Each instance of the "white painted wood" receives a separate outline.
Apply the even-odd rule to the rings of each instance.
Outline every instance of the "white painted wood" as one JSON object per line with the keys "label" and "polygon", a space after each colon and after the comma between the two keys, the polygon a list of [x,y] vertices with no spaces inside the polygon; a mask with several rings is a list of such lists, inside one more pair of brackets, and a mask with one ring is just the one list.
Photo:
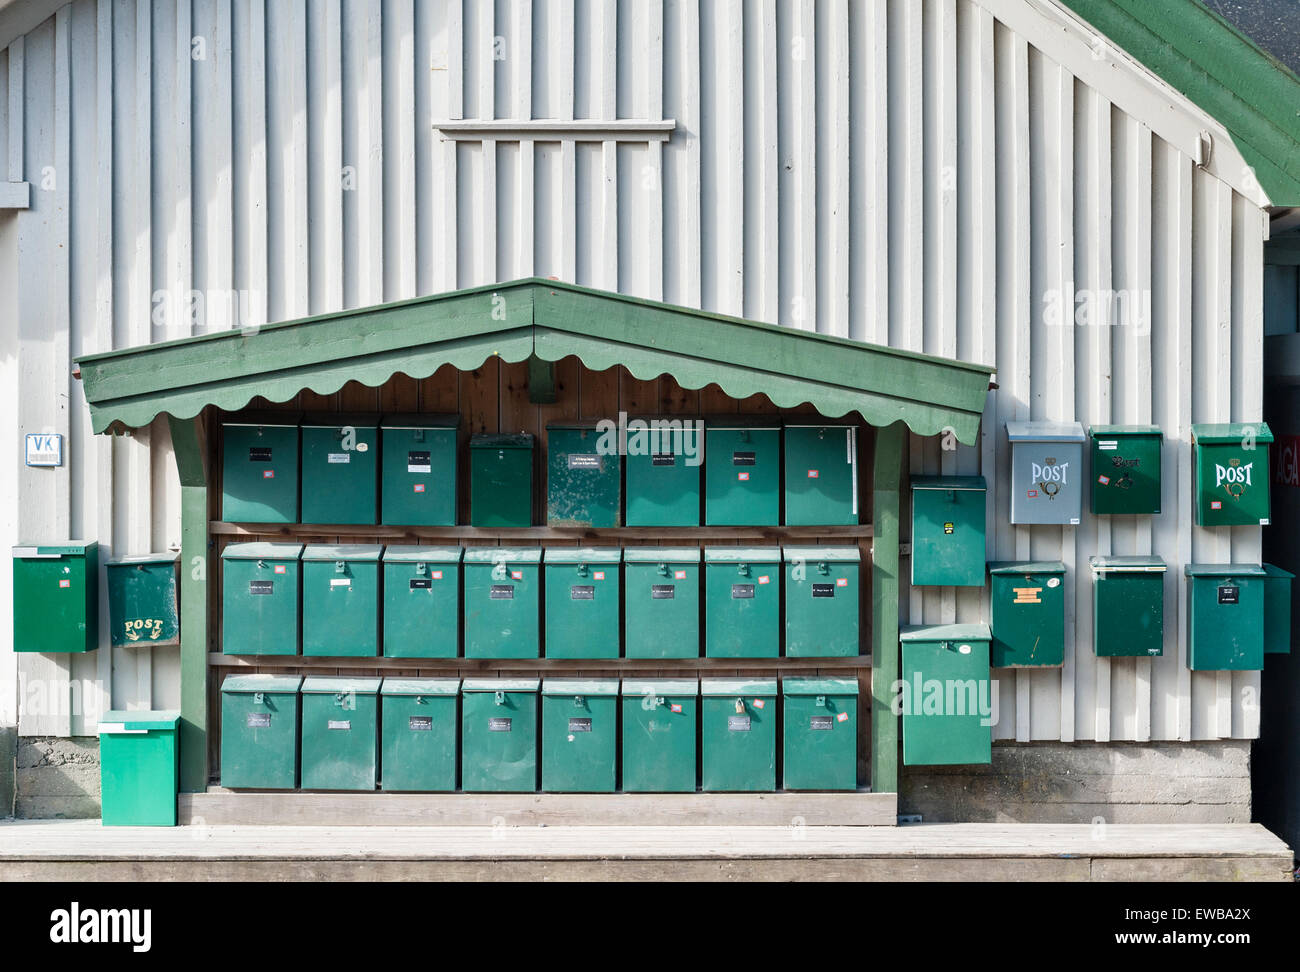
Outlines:
{"label": "white painted wood", "polygon": [[509,119],[465,119],[461,120],[441,119],[433,121],[433,129],[446,141],[479,141],[488,136],[511,140],[529,137],[551,141],[569,140],[602,142],[607,141],[668,141],[678,126],[676,120],[632,119]]}
{"label": "white painted wood", "polygon": [[0,182],[0,210],[26,209],[30,207],[31,189],[30,183],[15,181],[13,182]]}

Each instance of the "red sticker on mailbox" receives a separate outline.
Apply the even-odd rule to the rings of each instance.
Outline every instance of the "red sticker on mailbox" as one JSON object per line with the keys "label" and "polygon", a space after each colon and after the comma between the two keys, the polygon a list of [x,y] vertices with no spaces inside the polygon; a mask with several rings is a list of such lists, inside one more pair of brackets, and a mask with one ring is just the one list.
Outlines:
{"label": "red sticker on mailbox", "polygon": [[273,573],[278,574],[286,574],[286,565],[274,565],[273,569]]}
{"label": "red sticker on mailbox", "polygon": [[765,706],[765,700],[761,699],[754,699],[752,703],[755,709],[763,709]]}
{"label": "red sticker on mailbox", "polygon": [[848,578],[838,578],[836,581],[836,587],[848,587]]}
{"label": "red sticker on mailbox", "polygon": [[1098,477],[1098,482],[1102,485],[1109,485],[1110,481],[1109,477],[1102,475]]}
{"label": "red sticker on mailbox", "polygon": [[443,571],[432,571],[432,579],[439,580],[443,579]]}
{"label": "red sticker on mailbox", "polygon": [[807,472],[807,478],[814,479],[819,478],[819,471],[815,469],[809,469]]}
{"label": "red sticker on mailbox", "polygon": [[748,472],[738,472],[738,481],[748,481],[750,477]]}
{"label": "red sticker on mailbox", "polygon": [[274,479],[274,470],[263,470],[263,479]]}
{"label": "red sticker on mailbox", "polygon": [[1039,495],[1037,490],[1028,490],[1027,493],[1028,498],[1035,498]]}
{"label": "red sticker on mailbox", "polygon": [[682,713],[682,704],[670,704],[670,711],[674,713]]}
{"label": "red sticker on mailbox", "polygon": [[674,572],[674,578],[680,580],[686,579],[687,573],[685,570],[679,570]]}
{"label": "red sticker on mailbox", "polygon": [[59,579],[59,586],[62,590],[62,588],[70,588],[71,584],[69,579]]}
{"label": "red sticker on mailbox", "polygon": [[512,579],[519,580],[523,579],[523,571],[512,571],[511,574]]}
{"label": "red sticker on mailbox", "polygon": [[1214,510],[1218,510],[1222,508],[1222,504],[1221,501],[1214,500],[1216,501],[1211,501],[1210,507]]}
{"label": "red sticker on mailbox", "polygon": [[837,721],[842,723],[848,721],[849,715],[847,712],[839,712],[836,717]]}
{"label": "red sticker on mailbox", "polygon": [[425,493],[425,484],[420,483],[413,486],[414,493]]}
{"label": "red sticker on mailbox", "polygon": [[758,584],[763,585],[770,583],[770,577],[767,575],[763,575],[758,578]]}

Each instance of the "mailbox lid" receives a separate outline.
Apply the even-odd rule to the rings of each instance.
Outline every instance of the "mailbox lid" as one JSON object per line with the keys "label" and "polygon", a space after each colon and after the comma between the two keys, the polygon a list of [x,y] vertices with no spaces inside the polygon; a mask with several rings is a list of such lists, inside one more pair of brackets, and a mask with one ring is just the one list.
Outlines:
{"label": "mailbox lid", "polygon": [[520,449],[531,450],[534,446],[534,435],[527,433],[517,433],[515,434],[477,434],[471,437],[469,445],[471,449],[485,449],[489,450],[512,449]]}
{"label": "mailbox lid", "polygon": [[357,562],[379,562],[384,549],[382,545],[362,544],[347,544],[343,545],[309,545],[304,548],[301,559],[305,562],[334,562],[338,561]]}
{"label": "mailbox lid", "polygon": [[1271,578],[1292,579],[1297,575],[1277,566],[1265,563],[1261,565],[1265,573]]}
{"label": "mailbox lid", "polygon": [[180,718],[180,712],[176,710],[111,710],[101,715],[98,725],[98,733],[106,733],[128,731],[176,731]]}
{"label": "mailbox lid", "polygon": [[259,411],[247,413],[226,419],[221,422],[222,427],[285,428],[297,428],[301,423],[302,413],[295,412]]}
{"label": "mailbox lid", "polygon": [[116,557],[107,561],[106,566],[151,565],[173,564],[179,560],[179,551],[164,552]]}
{"label": "mailbox lid", "polygon": [[545,679],[542,684],[541,691],[542,696],[571,696],[616,697],[619,693],[619,679]]}
{"label": "mailbox lid", "polygon": [[960,491],[971,490],[983,492],[987,492],[987,484],[985,478],[981,476],[913,476],[911,480],[911,486],[913,490],[931,490]]}
{"label": "mailbox lid", "polygon": [[1086,438],[1083,426],[1077,422],[1024,421],[1006,422],[1008,439],[1012,442],[1084,442]]}
{"label": "mailbox lid", "polygon": [[18,559],[51,558],[67,556],[85,556],[87,552],[97,548],[97,542],[69,541],[61,544],[45,545],[16,545],[11,548],[13,557]]}
{"label": "mailbox lid", "polygon": [[302,694],[324,694],[347,693],[362,695],[377,695],[381,684],[381,678],[358,677],[308,676],[303,681],[301,688]]}
{"label": "mailbox lid", "polygon": [[1193,443],[1205,445],[1240,445],[1246,440],[1252,437],[1255,442],[1270,443],[1275,440],[1267,423],[1262,421],[1247,423],[1201,423],[1192,425]]}
{"label": "mailbox lid", "polygon": [[223,560],[299,560],[305,547],[301,544],[272,542],[252,542],[226,545],[221,554]]}
{"label": "mailbox lid", "polygon": [[382,429],[458,429],[460,422],[460,415],[453,413],[434,414],[414,413],[397,413],[383,415],[379,424]]}
{"label": "mailbox lid", "polygon": [[727,697],[739,695],[746,696],[773,697],[777,696],[777,681],[773,679],[748,679],[742,678],[720,679],[706,679],[700,681],[700,694],[705,697]]}
{"label": "mailbox lid", "polygon": [[380,694],[384,696],[400,696],[404,697],[425,696],[457,696],[462,681],[458,678],[412,679],[402,678],[383,678]]}
{"label": "mailbox lid", "polygon": [[1066,570],[1065,564],[1059,561],[1053,562],[1046,561],[1038,562],[1021,562],[1001,561],[989,563],[989,570],[990,574],[1009,575],[1052,574],[1064,574]]}
{"label": "mailbox lid", "polygon": [[1167,570],[1167,566],[1161,557],[1154,556],[1136,555],[1138,556],[1095,556],[1090,558],[1089,563],[1094,574],[1119,573],[1136,573],[1163,572]]}
{"label": "mailbox lid", "polygon": [[1187,577],[1266,577],[1268,572],[1261,566],[1246,564],[1198,564],[1185,564],[1184,572]]}
{"label": "mailbox lid", "polygon": [[384,548],[382,559],[384,563],[427,563],[456,564],[460,563],[465,549],[459,546],[390,545]]}
{"label": "mailbox lid", "polygon": [[698,679],[623,679],[622,684],[622,693],[625,697],[632,696],[640,697],[649,694],[668,696],[697,696],[701,688]]}
{"label": "mailbox lid", "polygon": [[705,416],[705,430],[730,431],[779,430],[784,426],[780,417],[764,416],[725,415]]}
{"label": "mailbox lid", "polygon": [[300,425],[304,428],[318,428],[339,429],[350,427],[360,430],[377,430],[379,426],[379,419],[375,414],[352,413],[309,413],[303,415]]}
{"label": "mailbox lid", "polygon": [[293,675],[253,674],[251,675],[232,675],[225,678],[220,689],[224,693],[240,694],[249,693],[299,693],[303,680],[303,676]]}
{"label": "mailbox lid", "polygon": [[644,546],[623,548],[623,559],[625,563],[647,563],[700,564],[702,557],[702,549],[698,547],[662,547]]}
{"label": "mailbox lid", "polygon": [[462,693],[481,693],[502,691],[507,692],[538,692],[540,683],[538,679],[482,678],[467,678],[462,683]]}
{"label": "mailbox lid", "polygon": [[862,560],[860,548],[853,546],[786,546],[781,549],[785,563],[801,561],[820,561],[844,563],[858,563]]}
{"label": "mailbox lid", "polygon": [[782,680],[782,688],[784,696],[853,695],[859,695],[859,684],[858,679],[806,677],[787,677]]}
{"label": "mailbox lid", "polygon": [[988,624],[976,623],[925,625],[908,625],[900,626],[900,641],[907,642],[976,641],[991,641],[991,633]]}
{"label": "mailbox lid", "polygon": [[781,562],[781,551],[779,547],[708,547],[703,550],[705,563],[771,563],[775,564]]}
{"label": "mailbox lid", "polygon": [[501,563],[540,564],[544,550],[540,547],[505,547],[478,546],[464,548],[464,563],[492,564]]}
{"label": "mailbox lid", "polygon": [[544,561],[548,564],[576,564],[591,563],[616,564],[621,562],[623,552],[620,547],[549,547],[544,549]]}

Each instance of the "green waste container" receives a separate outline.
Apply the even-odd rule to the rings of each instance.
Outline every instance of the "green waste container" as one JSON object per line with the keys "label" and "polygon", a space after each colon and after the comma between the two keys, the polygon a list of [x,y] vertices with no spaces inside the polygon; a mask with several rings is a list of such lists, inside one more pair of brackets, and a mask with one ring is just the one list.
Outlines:
{"label": "green waste container", "polygon": [[223,599],[222,628],[223,653],[233,655],[295,655],[299,653],[300,619],[300,559],[303,548],[301,544],[256,542],[226,545],[221,554]]}
{"label": "green waste container", "polygon": [[302,522],[309,524],[378,524],[379,434],[375,416],[331,415],[304,417],[302,424],[301,507]]}
{"label": "green waste container", "polygon": [[981,476],[914,476],[911,481],[912,521],[911,583],[915,586],[983,586],[985,582],[986,523],[986,482]]}
{"label": "green waste container", "polygon": [[702,712],[702,786],[705,791],[746,791],[763,792],[775,790],[776,720],[777,683],[775,679],[723,678],[701,680]]}
{"label": "green waste container", "polygon": [[462,790],[469,792],[533,792],[537,790],[538,702],[539,680],[523,678],[470,678],[462,684],[462,739],[461,762]]}
{"label": "green waste container", "polygon": [[381,688],[381,750],[380,771],[381,787],[385,792],[408,791],[447,792],[455,790],[459,733],[458,702],[460,682],[458,678],[413,679],[409,678],[384,678]]}
{"label": "green waste container", "polygon": [[256,413],[222,423],[222,520],[229,522],[272,523],[299,523],[299,458],[300,440],[299,417],[298,413]]}
{"label": "green waste container", "polygon": [[457,523],[457,443],[459,416],[454,414],[401,414],[384,416],[381,425],[382,454],[381,475],[381,523],[388,524],[431,526],[451,526]]}
{"label": "green waste container", "polygon": [[785,546],[784,552],[785,653],[787,657],[841,657],[859,655],[859,574],[861,554],[857,546]]}
{"label": "green waste container", "polygon": [[1096,425],[1089,429],[1091,445],[1091,512],[1095,515],[1152,515],[1161,513],[1161,455],[1162,431],[1155,425]]}
{"label": "green waste container", "polygon": [[1291,653],[1291,603],[1293,574],[1279,567],[1269,564],[1262,564],[1267,576],[1265,584],[1265,622],[1264,626],[1265,644],[1264,653],[1287,654]]}
{"label": "green waste container", "polygon": [[379,562],[383,549],[381,545],[365,544],[308,545],[302,553],[303,614],[302,633],[304,656],[377,656],[379,652]]}
{"label": "green waste container", "polygon": [[530,434],[481,434],[470,437],[470,522],[472,526],[494,528],[527,527],[533,524],[533,491],[534,437]]}
{"label": "green waste container", "polygon": [[603,443],[595,421],[569,421],[547,423],[547,525],[552,526],[612,527],[622,526],[621,483],[621,456],[616,452],[602,451],[602,446],[617,448],[617,441]]}
{"label": "green waste container", "polygon": [[545,549],[545,655],[549,658],[618,658],[620,646],[619,630],[622,550],[617,547],[550,547]]}
{"label": "green waste container", "polygon": [[787,677],[782,680],[783,704],[783,789],[788,790],[855,790],[857,786],[857,749],[859,684],[857,678]]}
{"label": "green waste container", "polygon": [[779,418],[734,416],[706,419],[705,482],[705,524],[710,525],[779,525],[781,489],[780,470],[780,453],[781,423]]}
{"label": "green waste container", "polygon": [[646,547],[624,547],[624,649],[627,658],[695,658],[700,656],[700,577],[701,549],[697,547]]}
{"label": "green waste container", "polygon": [[991,580],[991,667],[996,668],[1061,666],[1064,660],[1065,618],[1065,563],[1059,562],[994,562],[989,565]]}
{"label": "green waste container", "polygon": [[857,471],[856,426],[851,424],[792,423],[787,421],[784,426],[784,522],[788,525],[853,525],[859,522]]}
{"label": "green waste container", "polygon": [[622,683],[622,788],[624,792],[695,792],[699,682],[695,679],[652,678],[648,679],[625,679]]}
{"label": "green waste container", "polygon": [[459,652],[462,547],[457,546],[388,545],[383,552],[383,654],[387,657],[418,658],[454,658]]}
{"label": "green waste container", "polygon": [[1196,526],[1268,525],[1270,521],[1270,482],[1268,445],[1274,438],[1266,422],[1249,423],[1193,424],[1192,429],[1195,463]]}
{"label": "green waste container", "polygon": [[540,562],[543,551],[538,547],[485,547],[466,547],[463,568],[464,604],[464,652],[466,658],[536,658],[540,656]]}
{"label": "green waste container", "polygon": [[110,624],[110,641],[113,646],[151,645],[170,646],[179,644],[179,624],[177,590],[179,552],[166,552],[115,558],[107,562],[106,571]]}
{"label": "green waste container", "polygon": [[26,545],[13,547],[13,651],[18,652],[61,653],[85,653],[98,648],[98,544],[94,542],[69,541],[50,545]]}
{"label": "green waste container", "polygon": [[542,683],[542,737],[541,789],[546,792],[613,792],[616,788],[616,759],[618,744],[618,706],[619,684],[617,679],[548,679]]}
{"label": "green waste container", "polygon": [[303,679],[297,675],[252,674],[226,677],[221,686],[221,786],[232,789],[293,789],[298,785],[300,689]]}
{"label": "green waste container", "polygon": [[990,763],[993,714],[993,686],[989,670],[989,627],[981,624],[911,625],[901,628],[903,761],[905,765],[957,765]]}
{"label": "green waste container", "polygon": [[1163,655],[1163,619],[1165,564],[1161,558],[1152,556],[1090,557],[1094,592],[1094,654],[1099,657],[1148,657]]}
{"label": "green waste container", "polygon": [[780,653],[780,547],[705,547],[706,584],[705,589],[705,657],[778,657]]}
{"label": "green waste container", "polygon": [[374,790],[377,782],[378,694],[381,682],[380,678],[310,676],[304,679],[301,690],[302,698],[301,776],[303,790]]}
{"label": "green waste container", "polygon": [[1234,564],[1187,564],[1184,569],[1189,587],[1188,596],[1189,642],[1188,665],[1191,670],[1262,670],[1264,649],[1265,593],[1268,575],[1261,566]]}
{"label": "green waste container", "polygon": [[175,826],[177,822],[177,798],[179,770],[178,726],[181,715],[178,711],[114,711],[105,712],[99,721],[102,822],[103,826]]}
{"label": "green waste container", "polygon": [[700,491],[704,452],[704,434],[700,420],[676,416],[634,418],[628,423],[627,454],[625,458],[626,496],[626,524],[633,527],[650,526],[699,526],[701,512]]}

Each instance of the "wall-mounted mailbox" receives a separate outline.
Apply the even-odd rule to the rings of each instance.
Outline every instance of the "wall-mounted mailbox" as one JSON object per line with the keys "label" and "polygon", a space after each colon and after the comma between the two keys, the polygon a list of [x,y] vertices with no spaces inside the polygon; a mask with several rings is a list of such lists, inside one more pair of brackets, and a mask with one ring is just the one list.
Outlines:
{"label": "wall-mounted mailbox", "polygon": [[548,547],[545,551],[545,655],[550,658],[618,658],[620,649],[621,548],[613,546],[599,547]]}
{"label": "wall-mounted mailbox", "polygon": [[649,678],[645,679],[625,679],[622,684],[622,787],[625,792],[694,792],[696,788],[696,762],[699,683],[694,679]]}
{"label": "wall-mounted mailbox", "polygon": [[860,549],[855,546],[785,546],[784,552],[785,653],[787,657],[813,657],[856,656],[860,654],[859,629]]}
{"label": "wall-mounted mailbox", "polygon": [[986,533],[986,481],[980,476],[914,476],[912,480],[912,536],[911,581],[914,586],[932,585],[947,586],[983,586],[985,582]]}
{"label": "wall-mounted mailbox", "polygon": [[1090,492],[1092,513],[1098,515],[1152,515],[1161,513],[1161,455],[1162,433],[1158,427],[1149,425],[1097,425],[1090,428],[1091,456]]}
{"label": "wall-mounted mailbox", "polygon": [[1059,562],[996,562],[989,565],[991,578],[991,668],[1062,666],[1064,659],[1065,619],[1064,581],[1066,566]]}
{"label": "wall-mounted mailbox", "polygon": [[54,653],[85,653],[98,648],[98,543],[69,541],[57,544],[13,546],[13,648],[15,652]]}
{"label": "wall-mounted mailbox", "polygon": [[304,679],[301,690],[302,721],[301,744],[301,785],[304,790],[374,790],[377,784],[378,760],[378,694],[382,679],[370,677],[332,677],[310,676]]}
{"label": "wall-mounted mailbox", "polygon": [[787,677],[782,680],[783,702],[783,787],[787,790],[855,790],[857,784],[858,682],[857,678]]}
{"label": "wall-mounted mailbox", "polygon": [[1080,522],[1083,490],[1082,448],[1086,438],[1082,424],[1039,421],[1008,422],[1006,426],[1011,449],[1011,522],[1017,524],[1053,524],[1076,525]]}
{"label": "wall-mounted mailbox", "polygon": [[227,545],[221,553],[223,578],[222,645],[224,654],[296,655],[300,651],[300,559],[303,548],[302,544],[253,542]]}
{"label": "wall-mounted mailbox", "polygon": [[775,789],[777,683],[776,679],[749,679],[745,678],[707,679],[701,681],[702,709],[702,788],[706,791],[771,791]]}
{"label": "wall-mounted mailbox", "polygon": [[229,522],[292,523],[299,521],[299,416],[295,413],[259,413],[223,422],[222,463],[222,519]]}
{"label": "wall-mounted mailbox", "polygon": [[781,492],[780,466],[781,462],[781,422],[779,418],[728,416],[706,420],[705,485],[705,524],[710,525],[777,525],[780,521],[779,512]]}
{"label": "wall-mounted mailbox", "polygon": [[349,544],[345,545],[308,545],[302,553],[302,651],[305,656],[375,656],[379,654],[379,562],[383,549],[380,545]]}
{"label": "wall-mounted mailbox", "polygon": [[594,420],[547,423],[547,525],[552,526],[616,527],[621,525],[621,456],[616,452],[601,452],[601,436]]}
{"label": "wall-mounted mailbox", "polygon": [[1202,526],[1267,525],[1270,521],[1270,480],[1268,443],[1273,442],[1273,435],[1266,423],[1196,424],[1191,427],[1195,456],[1196,524]]}
{"label": "wall-mounted mailbox", "polygon": [[698,526],[700,522],[700,494],[704,449],[703,433],[695,419],[679,416],[634,419],[628,427],[628,453],[625,459],[626,477],[626,525],[631,526]]}
{"label": "wall-mounted mailbox", "polygon": [[1147,657],[1163,655],[1163,618],[1165,563],[1160,557],[1145,555],[1096,557],[1090,558],[1094,592],[1094,653],[1099,657]]}
{"label": "wall-mounted mailbox", "polygon": [[700,577],[701,549],[697,547],[644,547],[624,548],[624,637],[626,658],[697,658],[700,653]]}
{"label": "wall-mounted mailbox", "polygon": [[705,656],[710,657],[778,657],[780,653],[780,600],[781,566],[779,548],[732,547],[707,547],[704,553],[706,576]]}
{"label": "wall-mounted mailbox", "polygon": [[538,707],[539,680],[523,678],[471,678],[464,681],[462,687],[462,740],[461,763],[462,789],[467,792],[532,792],[537,789]]}
{"label": "wall-mounted mailbox", "polygon": [[1189,637],[1188,666],[1193,670],[1259,670],[1263,669],[1266,571],[1259,565],[1212,564],[1187,564],[1184,569],[1189,587],[1188,599]]}
{"label": "wall-mounted mailbox", "polygon": [[785,521],[786,525],[850,525],[859,523],[859,508],[857,488],[857,471],[856,426],[848,424],[818,424],[787,421],[784,427],[784,487]]}
{"label": "wall-mounted mailbox", "polygon": [[381,429],[382,449],[381,522],[387,524],[430,526],[451,526],[457,523],[457,440],[459,416],[454,414],[435,415],[406,414],[384,416]]}
{"label": "wall-mounted mailbox", "polygon": [[528,434],[480,434],[470,438],[470,523],[474,526],[495,528],[532,526],[533,494],[534,435]]}
{"label": "wall-mounted mailbox", "polygon": [[618,706],[619,684],[617,679],[548,679],[542,684],[542,755],[541,788],[544,792],[613,792],[616,787],[616,764],[618,745]]}
{"label": "wall-mounted mailbox", "polygon": [[292,789],[297,786],[299,763],[299,722],[301,675],[251,674],[226,677],[221,686],[221,786],[235,789]]}
{"label": "wall-mounted mailbox", "polygon": [[177,596],[179,552],[165,552],[115,558],[107,562],[106,573],[109,607],[111,645],[119,646],[178,645],[180,633]]}
{"label": "wall-mounted mailbox", "polygon": [[902,703],[903,764],[908,765],[943,765],[986,764],[991,762],[991,748],[993,707],[989,660],[990,631],[986,624],[906,625],[901,630],[903,698]]}
{"label": "wall-mounted mailbox", "polygon": [[1294,574],[1274,565],[1262,564],[1267,576],[1265,584],[1265,653],[1289,654],[1291,650],[1291,599]]}
{"label": "wall-mounted mailbox", "polygon": [[384,678],[381,688],[381,787],[385,792],[406,791],[444,792],[455,790],[459,734],[458,703],[460,680],[456,678],[411,679],[407,678]]}
{"label": "wall-mounted mailbox", "polygon": [[302,424],[301,514],[303,524],[378,524],[379,440],[378,422],[374,416],[332,415],[304,417]]}
{"label": "wall-mounted mailbox", "polygon": [[383,654],[388,657],[425,657],[454,658],[459,652],[462,546],[388,545],[383,552]]}
{"label": "wall-mounted mailbox", "polygon": [[539,547],[502,547],[478,546],[465,548],[462,573],[464,614],[464,655],[468,658],[537,658],[540,654],[540,564],[543,550]]}

